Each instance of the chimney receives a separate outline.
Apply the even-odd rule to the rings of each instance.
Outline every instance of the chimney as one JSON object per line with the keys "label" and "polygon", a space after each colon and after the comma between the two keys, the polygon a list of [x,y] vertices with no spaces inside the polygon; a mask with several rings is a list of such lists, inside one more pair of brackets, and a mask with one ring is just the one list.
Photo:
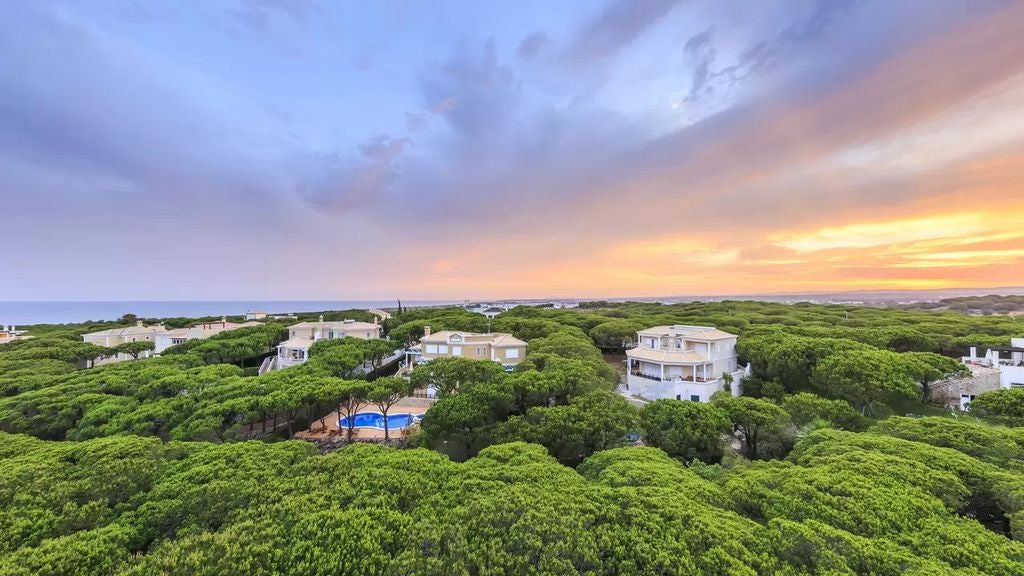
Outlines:
{"label": "chimney", "polygon": [[378,317],[375,315],[374,314],[373,320],[373,324],[376,325],[379,323],[379,317]]}
{"label": "chimney", "polygon": [[432,330],[431,326],[427,325],[425,326],[424,327],[424,337],[429,336],[431,335],[432,331]]}
{"label": "chimney", "polygon": [[324,318],[322,314],[319,317],[318,321],[321,323],[325,322],[324,321]]}
{"label": "chimney", "polygon": [[143,321],[141,320],[137,320],[136,325],[138,327],[143,327]]}

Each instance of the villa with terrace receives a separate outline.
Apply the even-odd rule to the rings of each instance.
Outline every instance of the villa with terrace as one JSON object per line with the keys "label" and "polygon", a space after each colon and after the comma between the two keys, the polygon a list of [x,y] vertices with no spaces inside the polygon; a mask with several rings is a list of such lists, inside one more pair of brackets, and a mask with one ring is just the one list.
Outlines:
{"label": "villa with terrace", "polygon": [[499,363],[509,372],[526,356],[527,343],[509,334],[501,333],[478,333],[459,331],[441,331],[434,333],[429,325],[424,328],[424,335],[419,344],[407,350],[406,366],[410,367],[442,357],[460,357],[473,360],[487,360]]}
{"label": "villa with terrace", "polygon": [[261,374],[267,370],[279,369],[304,363],[308,360],[310,347],[317,341],[323,339],[331,340],[343,338],[378,339],[382,337],[383,329],[376,319],[373,323],[363,322],[348,319],[338,322],[324,322],[322,314],[317,322],[303,322],[289,326],[288,331],[289,338],[277,346],[277,353],[270,362],[260,369]]}
{"label": "villa with terrace", "polygon": [[716,391],[727,390],[738,396],[740,380],[749,372],[737,366],[736,343],[738,336],[707,326],[673,325],[654,327],[639,331],[636,346],[626,351],[627,374],[626,381],[629,394],[649,399],[674,399],[707,402]]}

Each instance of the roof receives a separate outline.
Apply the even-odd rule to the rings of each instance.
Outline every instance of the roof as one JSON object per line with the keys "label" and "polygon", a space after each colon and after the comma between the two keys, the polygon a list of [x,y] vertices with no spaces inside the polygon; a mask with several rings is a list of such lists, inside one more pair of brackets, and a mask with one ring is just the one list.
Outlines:
{"label": "roof", "polygon": [[291,338],[280,343],[277,347],[292,348],[299,348],[308,349],[314,342],[314,340],[305,338]]}
{"label": "roof", "polygon": [[483,312],[487,313],[488,312],[494,312],[501,313],[505,311],[504,309],[497,307],[492,306],[484,310]]}
{"label": "roof", "polygon": [[489,343],[497,347],[527,346],[527,343],[511,335],[503,333],[477,333],[458,331],[450,331],[446,330],[433,333],[431,335],[422,337],[420,342],[435,343],[448,343],[451,336],[458,335],[462,337],[465,343]]}
{"label": "roof", "polygon": [[348,322],[346,323],[329,323],[334,325],[329,327],[335,330],[349,331],[360,330],[378,330],[382,327],[378,324],[365,322]]}
{"label": "roof", "polygon": [[379,329],[381,325],[367,322],[347,321],[327,321],[323,322],[302,322],[288,326],[289,329],[303,329],[310,328],[329,329],[341,331],[366,330],[369,329]]}
{"label": "roof", "polygon": [[242,328],[256,326],[263,326],[260,322],[251,321],[238,324],[237,323],[216,321],[196,324],[190,327],[169,330],[160,334],[165,334],[171,337],[186,337],[190,334],[196,334],[197,332],[203,335],[210,335]]}
{"label": "roof", "polygon": [[506,334],[501,334],[492,340],[492,346],[499,347],[510,347],[527,346],[526,342],[513,336]]}
{"label": "roof", "polygon": [[162,325],[154,326],[134,326],[114,328],[85,334],[83,334],[83,338],[90,337],[129,336],[135,334],[149,334],[161,332],[165,332],[166,328]]}
{"label": "roof", "polygon": [[701,364],[711,362],[708,358],[698,353],[691,351],[656,350],[639,347],[626,350],[627,358],[648,361],[662,363]]}
{"label": "roof", "polygon": [[724,339],[737,338],[738,336],[718,329],[714,327],[704,326],[676,325],[670,326],[657,326],[645,329],[637,333],[643,336],[670,337],[681,337],[693,340],[720,340]]}

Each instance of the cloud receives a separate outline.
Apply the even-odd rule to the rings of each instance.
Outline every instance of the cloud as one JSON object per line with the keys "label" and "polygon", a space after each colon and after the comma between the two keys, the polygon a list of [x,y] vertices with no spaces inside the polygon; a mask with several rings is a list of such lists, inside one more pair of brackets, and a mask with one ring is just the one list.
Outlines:
{"label": "cloud", "polygon": [[[217,80],[184,67],[176,67],[126,41],[112,37],[57,6],[29,3],[7,8],[0,44],[0,158],[10,162],[28,164],[71,178],[68,195],[97,195],[117,190],[137,201],[165,202],[177,208],[200,199],[210,206],[245,195],[256,202],[266,191],[261,183],[271,179],[261,167],[269,165],[261,149],[275,137],[277,122],[261,108],[236,95]],[[0,196],[8,192],[0,186]]]}
{"label": "cloud", "polygon": [[423,128],[427,122],[427,114],[422,112],[406,112],[406,127],[409,132],[416,132]]}
{"label": "cloud", "polygon": [[632,0],[612,0],[603,11],[581,28],[570,43],[567,53],[571,61],[582,64],[609,57],[630,44],[679,4],[681,0],[646,0],[639,2]]}
{"label": "cloud", "polygon": [[536,31],[523,38],[516,52],[519,58],[525,60],[529,60],[537,57],[542,50],[551,42],[543,31]]}
{"label": "cloud", "polygon": [[338,157],[333,155],[321,156],[314,174],[297,184],[297,192],[303,200],[316,209],[332,213],[343,213],[358,209],[366,210],[380,205],[387,194],[391,185],[400,173],[398,160],[403,151],[412,141],[407,138],[392,138],[383,134],[359,146],[359,157]]}
{"label": "cloud", "polygon": [[712,41],[713,28],[709,28],[691,38],[684,44],[684,52],[694,60],[695,66],[691,85],[687,99],[691,101],[697,100],[706,90],[712,91],[706,86],[711,75],[711,66],[715,61],[717,54]]}
{"label": "cloud", "polygon": [[307,31],[311,23],[318,18],[323,17],[324,11],[319,2],[312,0],[241,0],[240,7],[228,11],[254,33],[258,35],[265,35],[278,29],[292,27],[297,31]]}
{"label": "cloud", "polygon": [[[521,296],[698,293],[742,286],[793,288],[944,283],[1021,279],[1020,237],[999,213],[1019,210],[1024,146],[1020,99],[1024,86],[1024,6],[937,0],[927,8],[883,1],[755,4],[740,12],[718,2],[615,1],[590,16],[571,10],[536,18],[479,20],[478,29],[451,44],[446,14],[375,6],[337,37],[295,34],[340,14],[332,5],[257,3],[243,5],[250,32],[262,29],[289,42],[301,37],[306,55],[283,58],[218,10],[202,16],[163,13],[118,29],[125,21],[66,5],[18,4],[0,25],[0,199],[16,230],[28,233],[45,226],[60,231],[1,261],[2,268],[33,269],[54,286],[61,281],[37,262],[89,266],[94,278],[129,273],[147,254],[137,246],[123,248],[133,259],[109,265],[73,240],[117,232],[179,238],[185,228],[198,231],[171,250],[184,270],[199,269],[192,256],[205,249],[259,250],[252,267],[268,255],[279,255],[292,278],[331,257],[362,271],[363,295],[416,290],[416,296]],[[336,230],[372,239],[366,251],[338,256]],[[374,46],[372,67],[353,75],[344,72],[365,46]],[[138,39],[192,37],[188,50]],[[386,252],[402,274],[374,264]],[[264,232],[256,236],[245,218],[258,215]],[[419,18],[409,34],[387,35]],[[430,251],[411,240],[431,236]],[[394,38],[384,48],[373,38]]]}

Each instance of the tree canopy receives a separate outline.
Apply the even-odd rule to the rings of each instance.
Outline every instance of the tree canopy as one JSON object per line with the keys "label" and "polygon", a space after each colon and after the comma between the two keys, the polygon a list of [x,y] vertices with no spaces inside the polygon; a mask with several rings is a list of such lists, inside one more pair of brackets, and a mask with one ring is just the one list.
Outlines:
{"label": "tree canopy", "polygon": [[[928,385],[962,370],[954,358],[968,345],[1007,341],[1017,328],[1010,318],[847,306],[725,301],[712,303],[593,303],[572,311],[519,306],[494,319],[491,327],[529,341],[528,354],[511,374],[491,362],[437,360],[411,378],[367,377],[363,371],[429,325],[436,329],[487,330],[487,319],[455,307],[405,309],[384,322],[390,339],[371,344],[353,338],[318,342],[308,363],[256,377],[253,369],[285,335],[281,324],[243,329],[173,347],[160,356],[90,368],[90,360],[111,351],[81,342],[80,333],[110,326],[102,323],[38,327],[33,339],[0,345],[0,575],[538,574],[905,575],[1024,575],[1024,437],[1019,389],[980,394],[960,417],[895,417],[899,405],[923,406]],[[710,403],[627,398],[616,389],[620,356],[602,357],[600,345],[613,352],[632,328],[667,324],[713,325],[739,334],[740,361],[751,362],[754,375],[742,382],[744,396],[715,395]],[[339,409],[344,417],[366,410],[390,413],[397,399],[428,383],[444,391],[402,448],[354,443],[328,453],[287,437]]]}

